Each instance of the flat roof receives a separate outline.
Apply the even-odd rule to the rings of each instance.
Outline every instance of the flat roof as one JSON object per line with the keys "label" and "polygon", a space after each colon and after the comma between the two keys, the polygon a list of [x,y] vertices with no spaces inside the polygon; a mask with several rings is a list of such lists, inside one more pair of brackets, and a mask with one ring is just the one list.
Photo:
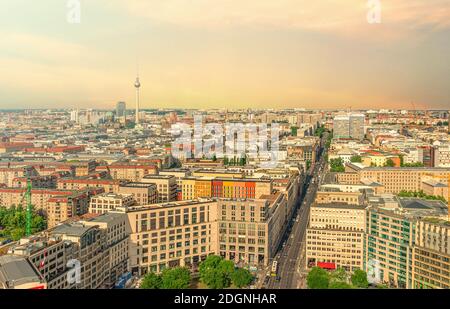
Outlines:
{"label": "flat roof", "polygon": [[66,223],[56,226],[51,232],[51,234],[62,234],[70,236],[75,236],[80,237],[90,229],[93,227],[91,226],[86,226],[81,223],[77,222],[69,222],[71,223]]}
{"label": "flat roof", "polygon": [[17,285],[33,282],[41,282],[41,278],[26,258],[20,256],[12,255],[5,255],[0,257],[0,280],[6,284],[10,287],[14,286],[15,284],[19,284]]}

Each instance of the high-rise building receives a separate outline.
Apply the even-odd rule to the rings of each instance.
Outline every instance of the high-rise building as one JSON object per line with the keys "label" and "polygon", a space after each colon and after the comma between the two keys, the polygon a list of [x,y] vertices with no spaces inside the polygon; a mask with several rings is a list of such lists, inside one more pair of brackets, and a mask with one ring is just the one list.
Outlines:
{"label": "high-rise building", "polygon": [[360,140],[364,139],[364,129],[365,115],[357,113],[350,113],[352,114],[340,115],[336,115],[333,120],[333,125],[334,137],[339,138],[351,138]]}
{"label": "high-rise building", "polygon": [[124,102],[118,102],[116,105],[116,117],[125,117],[126,115],[126,103]]}

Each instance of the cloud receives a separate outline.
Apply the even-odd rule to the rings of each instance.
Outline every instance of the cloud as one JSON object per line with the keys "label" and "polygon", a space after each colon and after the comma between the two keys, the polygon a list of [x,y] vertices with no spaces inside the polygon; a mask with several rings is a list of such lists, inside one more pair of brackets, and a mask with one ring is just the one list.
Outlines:
{"label": "cloud", "polygon": [[[366,30],[371,29],[366,18],[368,12],[367,1],[363,0],[317,0],[313,1],[307,0],[213,0],[130,0],[126,1],[116,0],[107,0],[113,5],[120,6],[137,16],[146,17],[155,22],[166,23],[184,26],[208,28],[219,28],[239,26],[260,27],[273,27],[295,29],[301,29],[346,34],[361,34]],[[450,0],[380,0],[382,7],[382,23],[387,25],[390,31],[401,31],[412,30],[426,26],[435,29],[450,28]]]}

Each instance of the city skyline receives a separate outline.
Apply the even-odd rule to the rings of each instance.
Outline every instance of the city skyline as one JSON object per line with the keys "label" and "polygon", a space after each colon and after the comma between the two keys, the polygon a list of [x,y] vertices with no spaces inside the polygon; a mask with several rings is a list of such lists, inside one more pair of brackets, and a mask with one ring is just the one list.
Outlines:
{"label": "city skyline", "polygon": [[81,23],[69,24],[66,19],[68,9],[64,1],[47,0],[34,3],[24,0],[8,0],[1,3],[2,39],[0,43],[0,63],[3,73],[0,78],[1,108],[90,108],[113,109],[118,101],[134,102],[135,61],[139,58],[141,87],[140,108],[282,108],[355,109],[387,108],[448,109],[450,100],[449,53],[450,13],[445,6],[449,1],[382,1],[381,24],[369,24],[366,19],[367,12],[366,1],[348,1],[344,4],[329,0],[311,4],[306,1],[248,1],[244,4],[233,1],[216,1],[213,5],[207,1],[148,1],[81,1]]}

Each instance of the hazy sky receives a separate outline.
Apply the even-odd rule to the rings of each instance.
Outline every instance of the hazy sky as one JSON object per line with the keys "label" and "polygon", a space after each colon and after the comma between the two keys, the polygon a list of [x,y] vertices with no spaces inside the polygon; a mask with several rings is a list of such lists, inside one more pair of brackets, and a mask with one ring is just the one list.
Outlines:
{"label": "hazy sky", "polygon": [[134,105],[134,83],[138,58],[143,107],[217,108],[222,107],[284,108],[289,107],[322,108],[412,108],[411,101],[419,108],[450,108],[450,0],[381,0],[381,24],[367,23],[367,0],[81,0],[81,24],[67,23],[68,0],[0,0],[0,108],[78,107],[113,108],[117,101],[125,100],[130,108]]}

